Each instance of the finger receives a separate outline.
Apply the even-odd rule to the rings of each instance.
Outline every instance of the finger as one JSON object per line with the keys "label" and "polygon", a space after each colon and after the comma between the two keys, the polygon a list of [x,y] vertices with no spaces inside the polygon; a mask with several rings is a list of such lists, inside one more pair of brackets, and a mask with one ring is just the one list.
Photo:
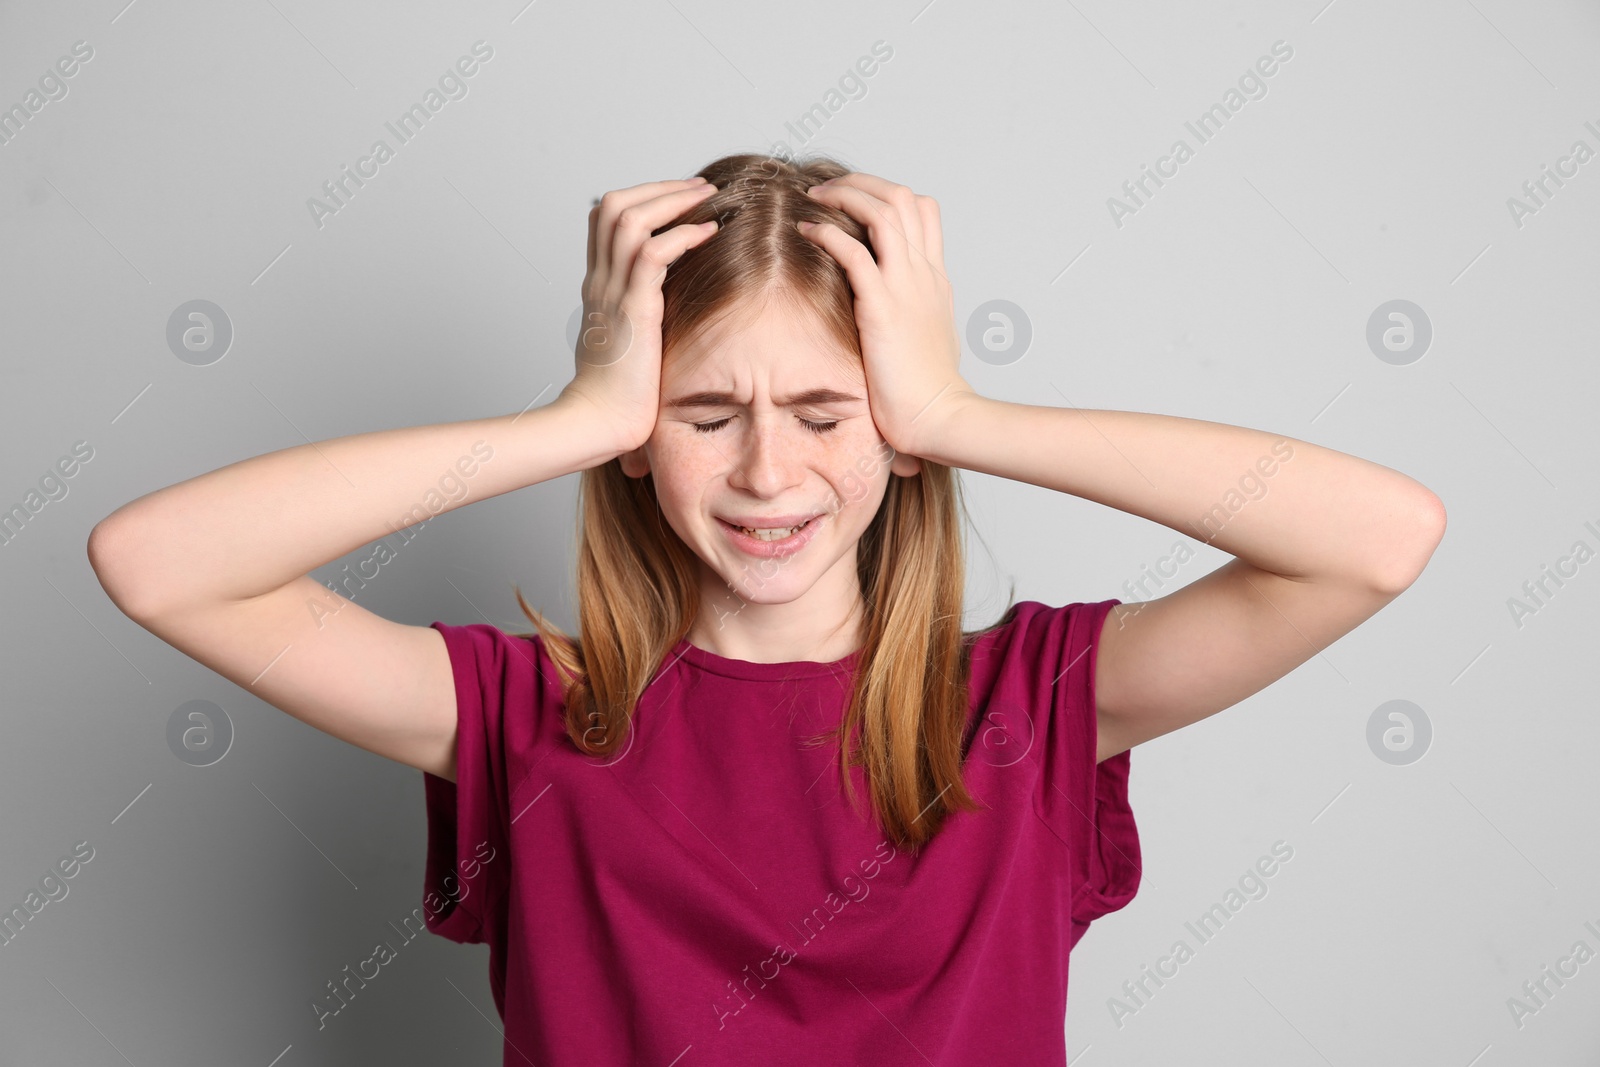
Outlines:
{"label": "finger", "polygon": [[[682,205],[681,194],[689,191],[712,188],[703,178],[697,177],[690,179],[676,179],[645,183],[624,189],[609,191],[596,201],[590,212],[591,230],[594,245],[589,261],[590,275],[608,280],[614,264],[614,234],[616,219],[625,211],[666,194],[679,194]],[[674,217],[668,213],[662,221]]]}
{"label": "finger", "polygon": [[[831,196],[842,211],[845,199],[834,192],[842,187],[854,189],[870,197],[871,201],[896,218],[904,217],[916,221],[907,223],[903,235],[906,248],[948,283],[943,261],[942,226],[937,202],[931,197],[911,193],[908,189],[872,175],[854,172],[818,186],[813,196],[826,200]],[[878,198],[877,191],[888,194],[901,203],[909,202],[910,207],[903,210]],[[872,240],[877,248],[878,237],[875,233]],[[846,211],[854,217],[856,212]]]}
{"label": "finger", "polygon": [[624,295],[615,303],[589,312],[582,336],[584,349],[589,355],[589,362],[602,366],[616,363],[631,349],[636,323],[647,324],[652,331],[658,329],[663,307],[661,281],[670,265],[688,248],[703,242],[716,233],[717,225],[713,222],[697,224],[680,224],[646,241],[633,261]]}
{"label": "finger", "polygon": [[592,277],[595,272],[597,256],[597,227],[600,201],[600,197],[594,197],[592,207],[588,214],[588,233],[586,275]]}
{"label": "finger", "polygon": [[852,171],[836,178],[830,179],[824,184],[833,185],[851,185],[862,189],[887,202],[891,199],[890,193],[899,185],[881,177],[863,171]]}
{"label": "finger", "polygon": [[656,229],[685,213],[697,203],[715,193],[716,187],[708,183],[685,186],[623,206],[612,208],[616,212],[607,219],[607,208],[603,200],[601,209],[600,232],[602,250],[609,248],[606,279],[609,299],[619,299],[627,286],[629,273],[638,250]]}
{"label": "finger", "polygon": [[[859,188],[887,204],[895,205],[900,214],[914,217],[915,221],[908,221],[905,232],[909,246],[923,252],[942,275],[942,231],[938,223],[937,204],[929,197],[917,195],[908,188],[873,174],[858,171],[849,173],[824,183],[824,188],[843,185]],[[931,219],[928,210],[930,203],[933,207]]]}
{"label": "finger", "polygon": [[808,191],[814,199],[837,208],[866,227],[881,267],[897,267],[910,259],[910,239],[905,226],[893,206],[854,186],[835,184],[815,187]]}
{"label": "finger", "polygon": [[683,223],[649,238],[642,244],[634,260],[627,285],[634,304],[645,301],[641,308],[655,309],[661,301],[661,283],[669,266],[687,250],[704,242],[714,235],[718,228],[714,219],[706,223],[696,224]]}
{"label": "finger", "polygon": [[873,303],[883,304],[886,299],[885,287],[879,264],[874,261],[872,253],[860,242],[831,222],[804,224],[800,229],[802,235],[820,245],[843,267],[852,288],[859,298],[869,298]]}
{"label": "finger", "polygon": [[589,213],[589,271],[592,275],[598,269],[608,272],[611,266],[611,236],[617,216],[632,206],[668,192],[681,192],[686,189],[703,189],[710,184],[698,174],[692,178],[676,178],[665,181],[646,182],[628,189],[614,189],[601,197],[597,197]]}
{"label": "finger", "polygon": [[917,206],[917,195],[906,186],[893,183],[869,174],[850,174],[840,181],[855,177],[857,181],[848,183],[851,187],[858,188],[886,205],[891,217],[897,220],[907,243],[911,248],[921,252],[925,250],[925,238],[921,216]]}
{"label": "finger", "polygon": [[608,196],[614,206],[619,198],[626,203],[616,207],[617,212],[627,204],[635,202],[642,196],[655,195],[651,190],[659,191],[669,187],[685,187],[696,181],[705,181],[699,175],[692,179],[659,181],[610,192],[601,197],[594,198],[588,217],[589,231],[589,243],[586,268],[591,277],[595,272],[596,267],[607,262],[609,239],[603,241],[599,239],[601,208]]}
{"label": "finger", "polygon": [[940,210],[936,200],[928,196],[917,196],[917,204],[922,222],[925,252],[931,264],[942,274],[944,273],[943,261],[942,228]]}

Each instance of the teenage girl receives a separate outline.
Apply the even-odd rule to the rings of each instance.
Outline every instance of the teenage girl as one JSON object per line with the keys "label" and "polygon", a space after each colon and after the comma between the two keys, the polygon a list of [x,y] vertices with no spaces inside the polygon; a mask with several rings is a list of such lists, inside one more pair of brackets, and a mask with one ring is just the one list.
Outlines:
{"label": "teenage girl", "polygon": [[[1026,405],[983,397],[964,380],[936,201],[831,160],[730,155],[690,178],[609,191],[591,211],[576,374],[553,402],[509,415],[342,437],[245,460],[131,501],[94,528],[89,559],[112,601],[153,634],[299,720],[424,773],[428,842],[422,917],[431,931],[461,942],[487,942],[507,1064],[1063,1064],[1068,954],[1093,919],[1125,905],[1138,889],[1140,848],[1127,793],[1130,748],[1219,712],[1269,685],[1380,610],[1418,577],[1446,527],[1440,499],[1398,471],[1274,433],[1157,414]],[[537,631],[511,636],[488,622],[409,626],[377,616],[308,573],[416,519],[576,472],[581,473],[577,634],[569,638],[516,596]],[[1235,558],[1173,593],[1141,602],[1015,603],[989,628],[963,632],[963,519],[955,468],[980,471],[1099,502],[1202,539]],[[436,492],[441,471],[466,493]],[[1071,534],[1041,526],[1067,552]]]}

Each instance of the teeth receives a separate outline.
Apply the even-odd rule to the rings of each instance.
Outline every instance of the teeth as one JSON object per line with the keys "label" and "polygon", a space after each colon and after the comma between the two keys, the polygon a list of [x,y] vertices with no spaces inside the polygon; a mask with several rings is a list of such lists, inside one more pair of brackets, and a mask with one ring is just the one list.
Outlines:
{"label": "teeth", "polygon": [[759,540],[766,541],[774,541],[783,539],[792,535],[808,523],[809,521],[793,527],[783,528],[759,529],[744,527],[737,527],[743,532]]}

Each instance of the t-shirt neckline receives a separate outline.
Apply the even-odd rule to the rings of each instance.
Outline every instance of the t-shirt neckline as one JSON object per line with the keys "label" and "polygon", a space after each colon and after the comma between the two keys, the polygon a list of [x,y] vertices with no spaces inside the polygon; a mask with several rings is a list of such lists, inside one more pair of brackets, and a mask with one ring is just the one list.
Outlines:
{"label": "t-shirt neckline", "polygon": [[728,677],[752,680],[775,681],[850,673],[860,655],[860,650],[853,651],[842,658],[831,662],[810,661],[756,662],[724,657],[694,645],[684,637],[674,647],[668,662],[681,659],[702,670]]}

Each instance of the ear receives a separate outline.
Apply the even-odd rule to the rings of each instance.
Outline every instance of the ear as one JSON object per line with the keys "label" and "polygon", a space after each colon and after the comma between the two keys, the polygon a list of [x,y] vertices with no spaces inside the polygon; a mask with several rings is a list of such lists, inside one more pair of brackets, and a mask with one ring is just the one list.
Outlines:
{"label": "ear", "polygon": [[624,474],[631,478],[642,478],[650,472],[650,461],[644,445],[638,448],[621,454],[617,457]]}
{"label": "ear", "polygon": [[920,474],[921,466],[919,458],[910,454],[897,452],[891,463],[891,472],[902,477],[911,477]]}

